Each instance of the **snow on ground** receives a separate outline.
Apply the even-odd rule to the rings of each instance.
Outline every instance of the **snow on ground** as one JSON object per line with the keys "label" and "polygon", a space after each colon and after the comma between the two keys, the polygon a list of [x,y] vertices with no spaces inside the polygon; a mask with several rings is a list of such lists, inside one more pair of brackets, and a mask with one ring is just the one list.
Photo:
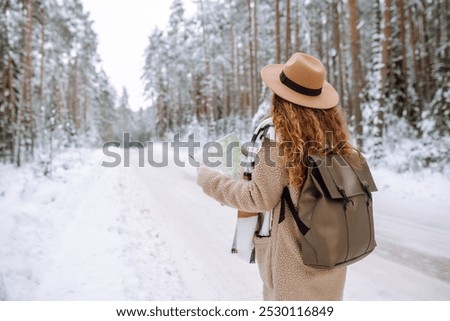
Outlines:
{"label": "snow on ground", "polygon": [[[450,218],[449,214],[450,202],[448,195],[450,188],[450,180],[443,175],[426,171],[419,173],[407,173],[397,174],[385,169],[376,169],[374,173],[374,178],[380,191],[374,194],[374,207],[376,234],[378,246],[375,253],[364,260],[350,267],[347,296],[348,299],[364,299],[423,300],[450,300]],[[352,287],[356,287],[367,286],[366,291],[352,291]]]}
{"label": "snow on ground", "polygon": [[[204,195],[195,183],[196,172],[194,167],[175,167],[172,161],[168,167],[138,166],[137,151],[132,151],[130,167],[105,168],[101,166],[101,161],[112,161],[98,150],[72,150],[59,155],[55,161],[55,170],[51,179],[39,175],[40,169],[35,165],[28,165],[20,169],[7,165],[0,165],[0,299],[15,300],[260,300],[262,287],[256,266],[244,263],[230,253],[235,221],[235,210],[222,206]],[[374,175],[380,191],[375,194],[375,216],[378,247],[375,252],[364,260],[350,266],[345,294],[346,300],[450,300],[450,216],[446,214],[450,206],[448,195],[450,180],[442,175],[424,172],[419,174],[397,174],[384,170],[375,170]],[[155,160],[161,154],[160,145]]]}
{"label": "snow on ground", "polygon": [[56,160],[54,178],[35,177],[33,172],[40,170],[29,166],[17,171],[11,166],[2,166],[0,172],[0,214],[2,222],[0,226],[0,268],[6,290],[6,299],[13,300],[181,300],[189,298],[153,219],[157,214],[153,208],[147,206],[144,193],[136,186],[138,178],[125,168],[109,169],[100,166],[102,158],[100,152],[84,151],[80,153],[73,151],[62,155]]}

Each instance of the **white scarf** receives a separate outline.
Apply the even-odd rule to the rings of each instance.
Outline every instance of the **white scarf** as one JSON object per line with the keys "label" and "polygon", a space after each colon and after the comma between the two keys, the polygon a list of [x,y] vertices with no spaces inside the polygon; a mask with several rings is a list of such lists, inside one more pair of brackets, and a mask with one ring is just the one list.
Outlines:
{"label": "white scarf", "polygon": [[[254,250],[253,237],[256,231],[259,237],[266,237],[270,236],[270,232],[272,221],[272,211],[264,212],[256,216],[241,218],[238,217],[231,252],[237,254],[239,258],[249,263],[254,263]],[[259,151],[265,138],[275,141],[275,130],[274,130],[272,118],[267,118],[258,125],[253,134],[252,141],[253,144],[245,154],[245,173],[251,177],[251,174],[253,170],[254,162],[253,156]]]}

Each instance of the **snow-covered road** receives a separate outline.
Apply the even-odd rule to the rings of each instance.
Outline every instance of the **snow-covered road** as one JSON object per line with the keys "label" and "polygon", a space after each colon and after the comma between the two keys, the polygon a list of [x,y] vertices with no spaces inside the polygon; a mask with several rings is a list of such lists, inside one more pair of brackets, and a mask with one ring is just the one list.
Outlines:
{"label": "snow-covered road", "polygon": [[230,253],[232,238],[235,226],[235,210],[224,207],[204,195],[199,187],[195,184],[196,176],[195,168],[191,167],[182,168],[172,165],[166,168],[134,167],[134,172],[140,179],[142,191],[145,193],[148,206],[153,208],[157,214],[158,227],[167,242],[168,248],[191,298],[195,300],[260,300],[262,287],[256,265],[246,264]]}
{"label": "snow-covered road", "polygon": [[[203,194],[195,182],[196,173],[193,167],[177,167],[172,162],[166,167],[138,166],[137,151],[132,152],[131,167],[104,168],[99,164],[108,159],[98,151],[64,153],[55,161],[56,169],[52,180],[35,176],[33,166],[19,170],[4,165],[0,166],[0,211],[2,218],[0,232],[0,298],[16,300],[261,300],[261,283],[256,266],[244,263],[230,253],[235,221],[235,210],[222,206]],[[450,206],[446,193],[450,188],[450,182],[441,175],[400,175],[376,169],[375,176],[380,191],[375,196],[375,213],[378,246],[374,254],[350,267],[345,294],[346,300],[450,300],[450,217],[447,212]]]}
{"label": "snow-covered road", "polygon": [[[374,254],[350,267],[345,295],[346,300],[433,300],[450,299],[450,216],[446,215],[450,204],[445,195],[438,190],[433,194],[428,189],[440,186],[428,186],[430,178],[425,180],[425,186],[414,186],[420,184],[421,178],[396,175],[380,170],[375,172],[380,191],[376,196],[376,215],[378,248]],[[149,201],[161,207],[159,211],[163,216],[173,215],[173,219],[162,217],[161,233],[167,233],[166,238],[179,268],[180,275],[193,299],[261,299],[261,284],[255,266],[246,264],[229,254],[229,250],[235,222],[235,210],[221,205],[204,195],[195,183],[196,174],[195,169],[187,165],[184,169],[173,165],[162,169],[149,167],[138,168],[136,162],[134,168],[149,193]],[[399,179],[405,180],[404,184],[412,190],[396,191],[403,184]],[[177,235],[183,235],[189,242],[181,242]]]}

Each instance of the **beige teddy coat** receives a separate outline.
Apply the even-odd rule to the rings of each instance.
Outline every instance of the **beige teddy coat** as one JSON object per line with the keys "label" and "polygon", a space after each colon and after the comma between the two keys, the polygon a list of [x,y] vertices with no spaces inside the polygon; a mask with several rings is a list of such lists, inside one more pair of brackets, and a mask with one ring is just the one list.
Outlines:
{"label": "beige teddy coat", "polygon": [[[254,237],[256,260],[263,283],[263,300],[294,300],[298,301],[313,300],[342,300],[347,268],[320,269],[303,265],[302,254],[299,244],[300,233],[287,207],[284,221],[279,223],[281,193],[284,187],[288,185],[288,174],[283,161],[279,155],[279,150],[275,143],[265,141],[257,155],[256,162],[251,181],[235,180],[202,166],[198,170],[197,183],[202,187],[205,193],[225,205],[248,212],[260,212],[273,210],[271,237]],[[291,196],[296,206],[299,198],[299,189],[289,186]]]}

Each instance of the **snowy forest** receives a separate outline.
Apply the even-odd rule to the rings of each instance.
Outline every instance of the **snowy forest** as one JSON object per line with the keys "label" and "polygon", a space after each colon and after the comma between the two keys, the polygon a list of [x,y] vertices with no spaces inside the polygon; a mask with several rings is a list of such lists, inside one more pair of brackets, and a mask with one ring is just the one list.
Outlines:
{"label": "snowy forest", "polygon": [[31,160],[41,161],[45,172],[49,170],[53,153],[69,146],[100,146],[108,140],[121,140],[123,131],[132,132],[133,138],[141,141],[168,139],[175,133],[197,132],[211,140],[234,130],[244,136],[251,131],[253,116],[267,113],[269,93],[259,77],[260,68],[269,63],[283,63],[297,50],[318,56],[325,65],[328,80],[338,91],[355,144],[375,162],[384,162],[392,153],[401,154],[395,168],[399,171],[427,167],[441,170],[448,164],[450,87],[449,0],[382,0],[378,1],[336,0],[317,1],[299,0],[242,0],[238,1],[198,0],[196,12],[187,18],[181,0],[173,0],[167,29],[145,30],[149,35],[142,75],[148,106],[134,113],[130,107],[126,87],[119,90],[112,87],[105,72],[101,68],[97,47],[97,37],[92,27],[93,22],[79,0],[2,0],[0,6],[0,159],[18,166]]}
{"label": "snowy forest", "polygon": [[34,0],[0,0],[0,89],[0,159],[4,162],[12,162],[18,166],[27,161],[36,160],[42,164],[45,173],[50,172],[53,153],[70,146],[101,146],[101,143],[121,137],[121,133],[132,129],[123,127],[133,113],[129,109],[126,89],[124,88],[120,97],[110,83],[107,75],[100,66],[101,59],[97,53],[98,39],[92,27],[93,22],[85,11],[80,1]]}
{"label": "snowy forest", "polygon": [[449,112],[450,93],[449,84],[450,59],[449,28],[449,1],[407,0],[370,1],[342,0],[312,1],[294,0],[198,1],[198,11],[194,17],[185,19],[181,1],[173,1],[168,30],[153,30],[147,50],[144,77],[146,91],[156,110],[155,135],[162,138],[169,132],[201,127],[207,129],[209,136],[252,128],[250,121],[260,106],[267,111],[268,94],[259,75],[261,68],[268,63],[283,63],[297,50],[318,56],[324,63],[329,80],[340,93],[341,102],[357,147],[368,153],[375,162],[391,153],[407,140],[417,142],[403,151],[410,160],[399,166],[443,166],[448,162]]}

